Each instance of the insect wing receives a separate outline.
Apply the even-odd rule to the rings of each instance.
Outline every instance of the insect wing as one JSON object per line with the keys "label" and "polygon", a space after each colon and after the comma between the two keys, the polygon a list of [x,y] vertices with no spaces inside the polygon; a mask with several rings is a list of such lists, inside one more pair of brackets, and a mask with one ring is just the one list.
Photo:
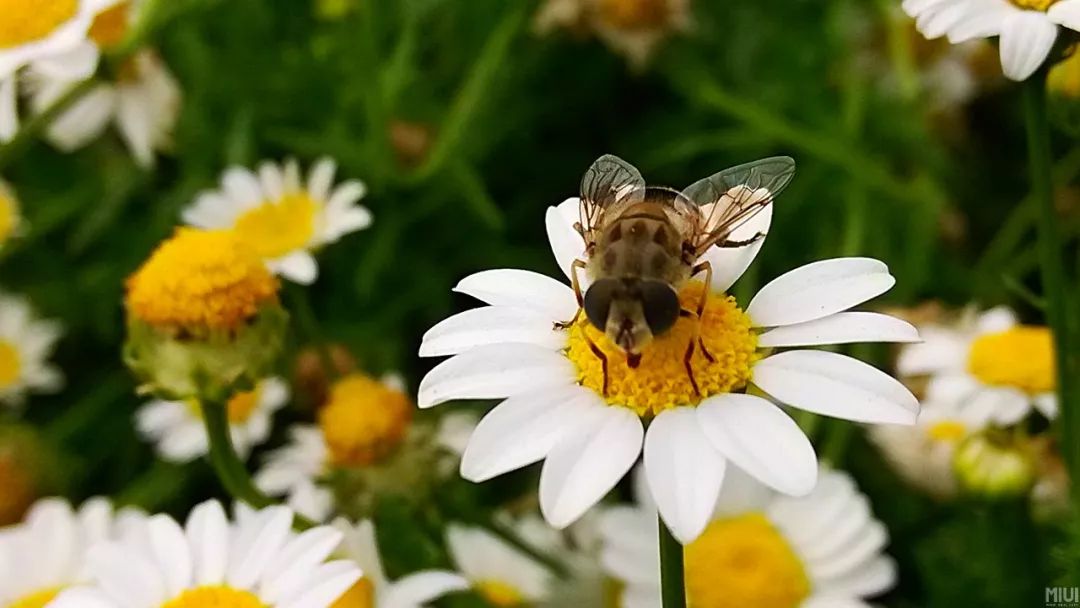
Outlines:
{"label": "insect wing", "polygon": [[787,186],[795,174],[795,162],[789,156],[766,158],[727,169],[694,183],[683,191],[683,195],[702,210],[702,220],[695,232],[694,245],[699,256],[710,247],[725,240],[737,229],[770,204]]}
{"label": "insect wing", "polygon": [[604,155],[596,160],[585,173],[581,183],[579,213],[583,236],[589,234],[600,225],[603,214],[617,203],[622,204],[643,201],[645,190],[645,181],[637,169],[625,161],[613,155]]}

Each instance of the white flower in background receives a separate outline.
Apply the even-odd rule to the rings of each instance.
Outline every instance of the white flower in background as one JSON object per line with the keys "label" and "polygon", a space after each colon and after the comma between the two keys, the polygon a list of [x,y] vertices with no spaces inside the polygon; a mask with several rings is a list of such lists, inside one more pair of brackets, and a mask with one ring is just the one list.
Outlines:
{"label": "white flower in background", "polygon": [[557,579],[556,583],[549,586],[549,590],[544,600],[533,604],[538,608],[562,608],[569,606],[584,608],[610,606],[610,588],[608,579],[600,566],[600,528],[601,514],[600,509],[593,509],[566,530],[556,530],[547,525],[538,512],[512,518],[508,513],[497,512],[494,519],[504,524],[532,547],[546,555],[555,559],[566,568],[566,576]]}
{"label": "white flower in background", "polygon": [[63,386],[63,374],[47,361],[63,331],[57,322],[37,319],[28,300],[19,296],[0,295],[0,401],[15,406],[24,404],[28,392],[57,392]]}
{"label": "white flower in background", "polygon": [[971,406],[990,413],[992,422],[1001,425],[1011,425],[1026,417],[1034,407],[1051,419],[1057,414],[1056,379],[1052,333],[1048,327],[1019,325],[1012,311],[1002,306],[980,313],[969,308],[954,325],[930,324],[919,327],[925,342],[907,346],[901,351],[897,364],[898,373],[904,376],[930,376],[925,398],[929,401],[976,402]]}
{"label": "white flower in background", "polygon": [[[172,401],[159,399],[147,403],[136,414],[136,427],[144,438],[156,444],[157,451],[163,459],[175,462],[187,462],[207,454],[209,447],[200,405],[194,401]],[[227,403],[227,411],[233,445],[241,456],[246,456],[252,448],[266,440],[272,428],[273,414],[288,402],[290,392],[287,383],[281,378],[271,377],[260,381],[253,390],[240,392],[232,396]]]}
{"label": "white flower in background", "polygon": [[98,498],[89,500],[76,511],[64,500],[52,498],[38,501],[32,508],[23,523],[0,530],[0,606],[16,608],[43,608],[63,589],[90,581],[91,567],[87,560],[87,552],[92,545],[101,541],[114,540],[135,529],[146,517],[141,513],[128,508],[114,513],[109,501]]}
{"label": "white flower in background", "polygon": [[297,283],[310,284],[317,278],[317,264],[313,253],[323,246],[335,242],[346,234],[368,227],[372,221],[371,212],[357,203],[366,193],[366,186],[358,180],[348,180],[334,187],[335,161],[323,157],[313,167],[304,184],[296,161],[290,160],[282,165],[271,162],[262,163],[257,172],[239,167],[230,168],[223,176],[220,190],[202,193],[181,215],[186,223],[203,229],[230,229],[259,254],[274,272]]}
{"label": "white flower in background", "polygon": [[19,234],[23,224],[20,210],[21,206],[15,192],[8,183],[0,178],[0,248],[7,244],[11,239]]}
{"label": "white flower in background", "polygon": [[930,40],[946,35],[950,43],[958,44],[977,38],[999,37],[999,51],[1003,72],[1010,79],[1019,81],[1027,79],[1045,62],[1057,38],[1059,25],[1080,32],[1080,0],[903,0],[903,10],[916,20],[919,31]]}
{"label": "white flower in background", "polygon": [[[763,241],[740,248],[715,248],[704,256],[712,263],[713,279],[698,334],[711,356],[698,352],[691,361],[701,392],[694,390],[683,361],[696,322],[684,318],[647,346],[637,369],[583,316],[567,331],[553,327],[574,317],[577,306],[572,288],[543,274],[511,269],[485,271],[463,279],[455,289],[491,304],[450,317],[424,334],[421,356],[454,356],[435,367],[421,382],[418,404],[428,408],[453,399],[506,399],[481,420],[462,458],[461,475],[477,483],[544,459],[539,488],[541,509],[549,524],[565,528],[614,487],[644,450],[645,468],[661,513],[677,538],[688,543],[705,528],[729,460],[780,491],[797,495],[809,493],[816,481],[817,467],[813,446],[791,418],[767,398],[748,392],[751,385],[776,400],[811,412],[862,422],[913,424],[919,407],[915,397],[899,382],[870,365],[838,353],[798,349],[776,353],[773,349],[866,341],[915,341],[918,333],[908,323],[880,313],[843,312],[888,290],[895,282],[884,263],[863,257],[825,260],[790,271],[763,287],[745,310],[724,293],[751,263]],[[568,276],[573,259],[583,256],[584,243],[572,224],[577,221],[577,199],[571,199],[547,212],[547,231],[559,266]],[[768,231],[771,206],[732,234],[734,241]],[[680,295],[684,308],[696,306],[705,285],[692,281]],[[590,340],[607,354],[609,383],[605,396],[603,366],[588,344]],[[641,419],[652,418],[646,436]]]}
{"label": "white flower in background", "polygon": [[591,29],[611,49],[624,56],[632,66],[639,69],[645,66],[663,40],[675,33],[689,29],[690,21],[689,0],[547,0],[535,16],[535,28],[539,34],[546,34],[555,29]]}
{"label": "white flower in background", "polygon": [[238,608],[328,608],[363,575],[352,561],[326,561],[341,541],[342,533],[329,526],[319,526],[298,534],[292,530],[293,514],[288,508],[277,506],[239,515],[234,523],[229,521],[221,504],[211,500],[194,508],[184,527],[165,514],[149,518],[140,534],[117,541],[101,543],[91,549],[88,561],[91,573],[90,585],[62,592],[48,608],[204,608],[211,606]]}
{"label": "white flower in background", "polygon": [[[884,525],[873,517],[868,501],[847,474],[822,468],[819,485],[806,497],[796,498],[779,495],[733,468],[720,495],[711,521],[701,536],[685,547],[685,576],[688,605],[701,608],[869,608],[861,599],[887,591],[896,583],[896,563],[882,552],[889,538]],[[609,574],[625,585],[620,604],[623,608],[657,608],[661,606],[656,508],[649,500],[645,484],[639,484],[639,505],[612,507],[605,512],[601,526],[603,541],[602,564]]]}
{"label": "white flower in background", "polygon": [[451,524],[447,531],[447,544],[452,560],[470,584],[473,590],[490,604],[497,607],[512,607],[541,603],[550,595],[554,577],[546,568],[489,532],[480,528]]}
{"label": "white flower in background", "polygon": [[413,573],[391,582],[385,573],[379,552],[374,525],[370,520],[364,520],[353,526],[343,519],[337,519],[332,525],[344,534],[341,553],[359,565],[365,575],[335,603],[333,608],[420,608],[444,595],[469,589],[469,582],[457,573],[441,570],[429,570]]}

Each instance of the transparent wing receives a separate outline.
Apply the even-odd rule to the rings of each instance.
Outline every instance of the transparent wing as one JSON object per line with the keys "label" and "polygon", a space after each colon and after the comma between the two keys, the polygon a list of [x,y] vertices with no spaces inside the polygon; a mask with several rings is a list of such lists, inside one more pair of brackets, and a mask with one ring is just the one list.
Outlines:
{"label": "transparent wing", "polygon": [[580,230],[587,241],[593,230],[599,226],[603,213],[617,203],[638,202],[644,199],[645,182],[639,171],[629,163],[613,155],[604,155],[597,159],[589,168],[584,175],[581,183],[579,212],[580,218]]}
{"label": "transparent wing", "polygon": [[683,191],[683,195],[701,209],[701,223],[696,227],[693,242],[696,251],[699,256],[714,244],[725,242],[733,232],[766,207],[787,187],[795,174],[795,162],[791,157],[782,156],[762,159],[727,169],[694,183]]}

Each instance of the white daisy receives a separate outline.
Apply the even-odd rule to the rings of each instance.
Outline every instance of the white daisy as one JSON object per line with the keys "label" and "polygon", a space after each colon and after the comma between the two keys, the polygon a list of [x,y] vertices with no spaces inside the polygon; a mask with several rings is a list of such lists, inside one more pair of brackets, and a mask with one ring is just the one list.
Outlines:
{"label": "white daisy", "polygon": [[919,31],[929,39],[947,36],[950,43],[957,44],[978,38],[999,37],[999,51],[1003,72],[1010,79],[1019,81],[1027,79],[1045,62],[1057,38],[1059,25],[1080,32],[1080,0],[904,0],[902,7],[906,13],[916,19]]}
{"label": "white daisy", "polygon": [[898,373],[905,376],[930,376],[927,392],[927,401],[974,401],[973,407],[990,413],[992,422],[1001,425],[1011,425],[1021,420],[1035,408],[1051,419],[1057,414],[1056,384],[1052,333],[1047,327],[1019,325],[1012,311],[1002,306],[981,313],[969,308],[954,325],[930,324],[919,327],[925,342],[907,346],[901,351],[897,364]]}
{"label": "white daisy", "polygon": [[[873,517],[867,498],[859,492],[849,475],[823,468],[818,486],[806,497],[796,498],[779,495],[733,468],[718,501],[712,520],[700,538],[685,547],[685,576],[688,605],[703,608],[735,606],[766,608],[868,608],[861,599],[884,592],[896,583],[896,565],[883,551],[888,539],[887,529]],[[601,560],[608,573],[625,585],[620,604],[623,608],[658,608],[661,604],[656,509],[646,498],[640,505],[613,507],[604,514],[601,527],[604,546]],[[638,493],[647,496],[647,488]]]}
{"label": "white daisy", "polygon": [[493,606],[508,607],[539,603],[548,598],[554,578],[547,569],[489,532],[480,528],[451,524],[447,530],[447,544],[452,559],[476,593]]}
{"label": "white daisy", "polygon": [[0,401],[15,406],[21,405],[29,392],[56,392],[63,386],[63,377],[61,372],[47,361],[62,333],[60,325],[53,321],[37,319],[28,300],[19,296],[0,295]]}
{"label": "white daisy", "polygon": [[410,574],[392,582],[387,579],[378,548],[374,525],[370,520],[364,520],[353,526],[343,519],[338,519],[332,524],[344,534],[342,554],[360,566],[364,575],[337,603],[334,608],[420,608],[446,594],[469,589],[469,582],[459,574],[442,570],[427,570]]}
{"label": "white daisy", "polygon": [[34,61],[59,55],[72,50],[85,41],[94,16],[112,0],[58,0],[47,4],[27,2],[23,0],[4,0],[0,5],[0,14],[4,15],[3,26],[0,30],[0,80],[5,80],[22,67]]}
{"label": "white daisy", "polygon": [[[154,400],[143,406],[136,414],[136,427],[144,438],[155,443],[159,454],[163,459],[175,462],[187,462],[207,454],[209,447],[200,405],[193,401]],[[282,378],[272,377],[260,381],[253,390],[237,393],[228,401],[227,408],[233,445],[240,455],[246,457],[251,448],[266,440],[271,431],[273,414],[289,401],[289,387]]]}
{"label": "white daisy", "polygon": [[63,499],[50,498],[37,501],[22,524],[0,530],[0,606],[24,608],[42,608],[63,589],[87,582],[91,575],[86,553],[92,545],[101,541],[117,539],[134,529],[146,516],[129,508],[115,513],[108,501],[98,498],[89,500],[76,511]]}
{"label": "white daisy", "polygon": [[372,220],[370,211],[356,203],[366,194],[366,186],[358,180],[350,180],[334,187],[335,161],[324,157],[314,165],[305,185],[302,181],[297,163],[291,159],[283,165],[265,161],[256,172],[240,167],[229,168],[223,176],[220,190],[202,193],[181,215],[188,224],[206,229],[231,229],[265,259],[273,271],[297,283],[310,284],[317,278],[317,266],[313,252],[323,246],[338,241],[343,235],[368,227]]}
{"label": "white daisy", "polygon": [[166,514],[150,518],[139,533],[122,540],[100,543],[91,549],[88,561],[91,574],[90,585],[63,591],[49,608],[204,608],[209,605],[224,608],[327,608],[362,576],[359,568],[352,561],[326,561],[341,541],[342,533],[329,526],[316,527],[299,534],[292,531],[293,513],[285,507],[276,506],[239,516],[231,523],[221,505],[213,500],[196,507],[183,527]]}
{"label": "white daisy", "polygon": [[[714,268],[707,306],[699,324],[684,318],[646,347],[638,368],[628,368],[625,356],[582,316],[569,330],[554,330],[554,324],[573,318],[578,307],[572,290],[563,283],[533,272],[509,269],[485,271],[463,279],[455,289],[491,304],[450,317],[426,333],[419,353],[423,356],[455,355],[434,368],[421,382],[418,404],[428,408],[453,399],[506,399],[481,420],[462,458],[461,474],[477,483],[541,460],[540,503],[545,519],[557,528],[568,525],[604,496],[632,466],[644,448],[645,466],[663,517],[677,538],[688,543],[705,528],[729,460],[784,493],[805,494],[815,486],[817,467],[813,447],[794,421],[768,399],[746,391],[752,385],[776,400],[811,412],[863,422],[913,424],[919,407],[915,398],[901,383],[869,365],[838,353],[797,349],[774,353],[772,349],[865,341],[913,341],[919,338],[911,325],[883,314],[845,311],[888,290],[895,282],[884,263],[863,257],[825,260],[793,270],[764,286],[744,311],[725,292],[751,263],[763,241],[740,248],[715,248],[704,255]],[[584,243],[572,224],[578,220],[576,198],[548,210],[547,230],[559,267],[569,276],[572,260],[583,256]],[[695,323],[711,356],[698,351],[691,361],[700,391],[694,389],[683,361]],[[768,230],[772,212],[767,209],[739,228],[730,238],[746,239]],[[684,306],[695,306],[705,285],[691,282],[680,295]],[[605,353],[609,367],[607,375],[589,340]],[[651,418],[646,437],[641,419]]]}
{"label": "white daisy", "polygon": [[632,66],[639,69],[645,66],[660,44],[673,33],[688,30],[690,23],[689,0],[548,0],[539,9],[535,18],[535,27],[539,34],[545,34],[557,28],[572,29],[589,28],[611,49],[624,56]]}

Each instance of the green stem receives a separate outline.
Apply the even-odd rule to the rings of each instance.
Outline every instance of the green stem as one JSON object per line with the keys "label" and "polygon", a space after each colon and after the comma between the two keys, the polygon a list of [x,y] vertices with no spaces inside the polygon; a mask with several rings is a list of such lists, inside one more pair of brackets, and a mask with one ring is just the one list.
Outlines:
{"label": "green stem", "polygon": [[[1075,390],[1080,368],[1078,361],[1079,354],[1072,350],[1072,339],[1069,316],[1071,310],[1063,257],[1064,253],[1059,232],[1059,221],[1054,204],[1052,186],[1050,136],[1046,112],[1046,80],[1047,68],[1043,67],[1023,84],[1023,88],[1032,197],[1039,209],[1038,226],[1038,247],[1044,296],[1048,321],[1054,336],[1055,360],[1060,416],[1061,444],[1064,458],[1073,479],[1080,479],[1080,408]],[[1072,484],[1073,499],[1080,507],[1080,484]]]}
{"label": "green stem", "polygon": [[339,373],[328,344],[323,338],[322,332],[310,301],[307,290],[297,284],[289,284],[286,288],[286,292],[289,299],[289,307],[298,324],[304,340],[315,348],[325,372],[325,377],[333,381],[339,377]]}
{"label": "green stem", "polygon": [[228,493],[234,498],[242,501],[256,508],[270,506],[274,502],[258,490],[251,479],[244,464],[236,452],[232,442],[229,426],[227,406],[223,401],[203,400],[202,405],[202,414],[209,442],[209,460],[218,478]]}
{"label": "green stem", "polygon": [[98,83],[95,78],[90,78],[74,85],[50,106],[44,111],[34,116],[24,124],[12,140],[0,148],[0,172],[7,168],[28,144],[47,128],[50,123],[92,90]]}
{"label": "green stem", "polygon": [[683,547],[674,537],[661,518],[658,517],[662,608],[686,608]]}
{"label": "green stem", "polygon": [[518,533],[508,526],[500,522],[490,519],[481,519],[475,523],[493,534],[552,571],[559,577],[564,579],[569,576],[569,569],[562,561],[555,557],[534,547],[531,543],[522,538]]}

